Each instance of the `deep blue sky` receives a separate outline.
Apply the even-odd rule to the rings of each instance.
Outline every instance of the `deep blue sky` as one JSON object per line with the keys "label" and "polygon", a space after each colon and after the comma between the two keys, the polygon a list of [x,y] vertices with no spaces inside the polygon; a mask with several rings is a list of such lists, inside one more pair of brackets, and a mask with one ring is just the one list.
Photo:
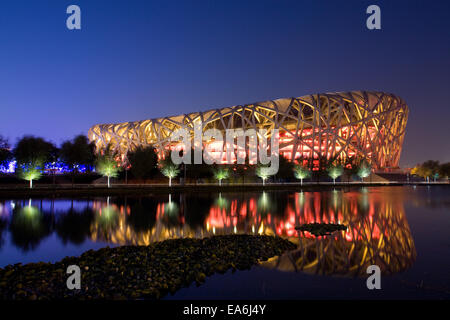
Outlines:
{"label": "deep blue sky", "polygon": [[[402,156],[401,165],[411,165],[430,158],[450,162],[450,40],[450,1],[366,1],[358,0],[306,1],[194,0],[190,1],[76,0],[67,1],[59,0],[1,0],[0,8],[0,134],[9,138],[12,143],[25,134],[42,136],[58,144],[78,133],[86,133],[92,124],[131,121],[279,98],[331,91],[376,90],[391,92],[402,97],[410,106],[410,114]],[[366,28],[366,9],[369,4],[378,4],[382,11],[382,31],[371,31]],[[71,4],[80,5],[82,13],[82,30],[71,31],[66,28],[66,7]]]}

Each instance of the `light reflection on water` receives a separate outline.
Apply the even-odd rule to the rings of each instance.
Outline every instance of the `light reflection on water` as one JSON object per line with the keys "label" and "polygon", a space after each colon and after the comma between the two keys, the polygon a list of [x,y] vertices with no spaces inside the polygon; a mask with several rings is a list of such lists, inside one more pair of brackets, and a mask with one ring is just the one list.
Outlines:
{"label": "light reflection on water", "polygon": [[[56,262],[65,256],[78,255],[84,250],[110,245],[145,245],[166,239],[184,237],[203,237],[212,235],[237,233],[277,235],[287,238],[299,245],[297,250],[278,258],[274,258],[263,264],[265,267],[319,274],[362,275],[369,264],[379,264],[384,274],[393,274],[407,269],[414,263],[416,256],[414,241],[405,213],[404,202],[419,206],[448,206],[447,197],[435,199],[428,197],[414,197],[416,190],[400,187],[380,188],[339,189],[332,191],[237,193],[207,194],[175,194],[163,196],[98,198],[86,200],[50,200],[28,199],[0,201],[0,266],[20,262],[40,261],[40,256]],[[311,222],[340,223],[348,226],[347,232],[339,232],[330,237],[315,237],[307,233],[298,236],[294,226]]]}

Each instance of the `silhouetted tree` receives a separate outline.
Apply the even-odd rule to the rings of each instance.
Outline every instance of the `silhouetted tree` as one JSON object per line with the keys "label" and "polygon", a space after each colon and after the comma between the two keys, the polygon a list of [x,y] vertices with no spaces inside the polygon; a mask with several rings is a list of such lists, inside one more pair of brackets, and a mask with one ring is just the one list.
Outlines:
{"label": "silhouetted tree", "polygon": [[318,159],[312,159],[312,161],[316,160],[318,164],[317,169],[315,172],[317,180],[318,181],[323,177],[325,177],[329,175],[329,168],[334,166],[338,164],[340,164],[341,163],[334,158],[329,158],[329,159],[320,154],[319,154],[317,158]]}
{"label": "silhouetted tree", "polygon": [[150,178],[155,174],[157,170],[156,168],[158,159],[157,158],[157,154],[155,148],[148,146],[150,147],[139,147],[135,150],[127,154],[128,161],[131,166],[130,170],[132,175],[136,178],[141,179]]}
{"label": "silhouetted tree", "polygon": [[58,154],[58,150],[54,144],[50,142],[44,140],[43,138],[31,136],[25,136],[18,141],[13,151],[13,154],[17,162],[18,163],[23,164],[40,163],[44,164],[48,162],[56,161]]}
{"label": "silhouetted tree", "polygon": [[450,176],[450,162],[442,164],[441,164],[439,168],[439,172],[440,176],[444,177],[448,179]]}
{"label": "silhouetted tree", "polygon": [[254,177],[256,174],[256,165],[238,164],[233,164],[231,173],[232,172],[234,179],[243,183],[245,183],[247,177],[247,181],[249,181],[248,177],[249,179],[250,177],[250,181],[254,179]]}
{"label": "silhouetted tree", "polygon": [[12,151],[11,153],[10,146],[7,139],[1,136],[0,137],[0,166],[4,166],[5,167],[9,164],[7,163],[13,159]]}
{"label": "silhouetted tree", "polygon": [[430,177],[434,177],[435,179],[438,177],[440,170],[440,166],[438,161],[437,161],[430,160],[426,161],[420,165],[418,165],[412,169],[410,173],[413,175],[416,175],[422,177],[426,180],[428,181]]}
{"label": "silhouetted tree", "polygon": [[[194,163],[194,148],[190,148],[192,149],[188,151],[188,158],[191,159],[191,164],[184,164],[184,163],[180,165],[180,169],[182,172],[183,177],[187,179],[207,179],[212,177],[212,175],[211,166],[207,164],[203,161],[201,163],[197,164]],[[184,151],[182,151],[181,153],[180,151],[180,156],[184,156]]]}
{"label": "silhouetted tree", "polygon": [[95,164],[95,147],[94,143],[89,143],[88,138],[84,135],[78,135],[72,140],[65,141],[61,146],[60,152],[60,156],[61,160],[67,164],[77,173],[79,165],[85,165],[88,169]]}
{"label": "silhouetted tree", "polygon": [[278,179],[288,179],[292,178],[293,174],[294,163],[289,160],[284,156],[280,154],[279,159],[279,169],[275,176]]}
{"label": "silhouetted tree", "polygon": [[439,161],[430,160],[423,162],[422,166],[426,168],[430,168],[434,174],[436,172],[439,170]]}

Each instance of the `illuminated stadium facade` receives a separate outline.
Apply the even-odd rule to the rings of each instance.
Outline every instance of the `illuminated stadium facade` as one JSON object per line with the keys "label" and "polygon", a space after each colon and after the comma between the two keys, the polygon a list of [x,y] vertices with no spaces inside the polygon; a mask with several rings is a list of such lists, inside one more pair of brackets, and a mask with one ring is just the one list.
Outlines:
{"label": "illuminated stadium facade", "polygon": [[[398,166],[408,115],[408,107],[402,99],[394,95],[381,92],[354,91],[350,92],[329,93],[308,95],[296,98],[286,98],[230,107],[155,119],[113,124],[101,124],[93,126],[89,131],[88,138],[95,143],[98,152],[108,147],[119,154],[123,160],[128,152],[139,146],[153,145],[160,153],[177,147],[177,141],[171,141],[171,137],[177,129],[187,129],[193,138],[195,126],[201,126],[203,132],[209,129],[218,129],[222,131],[229,129],[266,129],[269,138],[275,128],[279,130],[279,146],[280,154],[291,160],[300,158],[310,160],[311,165],[316,166],[320,159],[336,159],[344,162],[351,158],[367,159],[375,169]],[[204,146],[215,141],[204,141]]]}

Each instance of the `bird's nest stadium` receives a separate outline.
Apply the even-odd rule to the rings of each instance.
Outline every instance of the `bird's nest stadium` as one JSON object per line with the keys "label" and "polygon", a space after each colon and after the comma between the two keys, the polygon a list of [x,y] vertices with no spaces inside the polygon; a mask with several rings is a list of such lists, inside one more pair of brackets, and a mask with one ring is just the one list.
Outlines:
{"label": "bird's nest stadium", "polygon": [[[94,142],[98,151],[104,150],[108,147],[125,159],[127,152],[133,150],[137,147],[152,145],[161,153],[176,147],[177,142],[171,141],[171,135],[179,129],[187,129],[193,137],[195,125],[201,126],[201,130],[216,129],[223,131],[227,129],[266,129],[268,137],[278,128],[280,154],[291,160],[300,158],[309,160],[313,166],[321,159],[337,159],[345,162],[350,158],[363,158],[370,162],[374,169],[391,168],[398,167],[409,110],[405,102],[400,98],[392,94],[380,92],[353,91],[347,92],[312,94],[294,98],[286,98],[224,108],[132,122],[126,122],[114,124],[98,124],[91,127],[88,133],[89,140]],[[211,142],[204,140],[203,145]]]}

